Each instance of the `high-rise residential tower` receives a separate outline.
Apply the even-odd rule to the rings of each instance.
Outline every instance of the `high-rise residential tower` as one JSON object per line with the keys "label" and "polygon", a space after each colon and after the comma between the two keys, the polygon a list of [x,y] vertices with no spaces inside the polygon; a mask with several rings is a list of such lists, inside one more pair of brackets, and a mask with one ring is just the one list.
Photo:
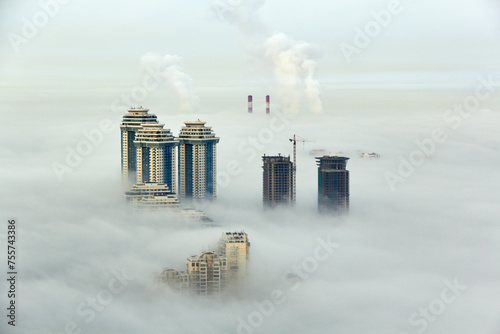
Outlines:
{"label": "high-rise residential tower", "polygon": [[226,275],[228,282],[233,284],[236,286],[241,287],[245,280],[246,275],[247,263],[249,256],[250,244],[247,233],[243,232],[224,232],[219,240],[218,251],[219,256],[225,257],[227,261],[227,270]]}
{"label": "high-rise residential tower", "polygon": [[192,291],[198,295],[219,295],[226,285],[226,270],[227,262],[225,258],[220,256],[213,251],[206,251],[199,254],[188,257],[186,262],[187,268],[187,272],[189,276],[189,284]]}
{"label": "high-rise residential tower", "polygon": [[318,168],[318,208],[319,212],[347,213],[349,208],[349,172],[346,168],[347,160],[350,159],[346,157],[330,156],[316,157]]}
{"label": "high-rise residential tower", "polygon": [[134,144],[136,148],[137,170],[136,183],[162,183],[167,185],[172,192],[176,193],[176,163],[175,159],[176,155],[175,149],[179,142],[173,136],[169,129],[164,129],[164,124],[144,123],[136,133]]}
{"label": "high-rise residential tower", "polygon": [[148,114],[149,109],[140,107],[136,108],[132,108],[128,109],[128,114],[124,115],[120,126],[121,134],[121,166],[123,178],[129,187],[136,182],[136,172],[137,168],[136,151],[136,147],[134,143],[136,132],[141,128],[142,124],[158,124],[156,115],[152,114]]}
{"label": "high-rise residential tower", "polygon": [[225,288],[229,287],[228,293],[238,293],[243,287],[245,280],[247,264],[249,257],[250,242],[247,233],[243,232],[224,232],[219,241],[217,250],[213,250],[203,251],[195,255],[188,257],[186,263],[186,271],[179,271],[172,268],[166,268],[159,274],[157,278],[159,282],[167,283],[172,289],[181,292],[190,292],[197,295],[219,295]]}
{"label": "high-rise residential tower", "polygon": [[192,122],[184,122],[185,126],[181,130],[179,136],[179,191],[178,193],[181,198],[202,198],[211,199],[216,197],[216,146],[220,138],[216,137],[211,127],[206,127],[204,122],[199,120]]}
{"label": "high-rise residential tower", "polygon": [[279,205],[293,205],[295,201],[295,197],[293,191],[294,171],[293,164],[290,160],[290,157],[285,157],[280,155],[276,156],[267,156],[263,155],[263,201],[265,207],[273,207]]}

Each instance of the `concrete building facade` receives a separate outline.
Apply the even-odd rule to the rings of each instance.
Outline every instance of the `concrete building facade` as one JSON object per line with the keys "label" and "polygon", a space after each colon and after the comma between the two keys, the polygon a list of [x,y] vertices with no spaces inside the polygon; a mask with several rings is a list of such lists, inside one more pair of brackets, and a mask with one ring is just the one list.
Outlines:
{"label": "concrete building facade", "polygon": [[215,251],[205,251],[187,258],[187,271],[189,279],[190,290],[196,295],[200,295],[204,296],[211,295],[220,295],[226,285],[226,274],[227,262],[225,258],[220,256]]}
{"label": "concrete building facade", "polygon": [[165,268],[160,274],[158,278],[159,282],[167,284],[171,289],[177,292],[183,293],[189,291],[189,275],[184,271],[179,271],[172,268]]}
{"label": "concrete building facade", "polygon": [[185,126],[181,130],[178,138],[179,142],[179,196],[182,198],[190,198],[211,199],[216,197],[216,146],[220,138],[216,137],[211,127],[206,127],[204,122],[199,120],[192,122],[184,122]]}
{"label": "concrete building facade", "polygon": [[346,168],[347,160],[350,159],[346,157],[330,156],[316,157],[318,168],[318,211],[324,213],[347,213],[349,209],[349,172]]}
{"label": "concrete building facade", "polygon": [[121,166],[122,174],[125,185],[129,187],[136,182],[137,159],[136,158],[136,147],[134,144],[136,133],[142,126],[142,124],[157,124],[157,116],[153,114],[148,114],[149,109],[139,107],[137,108],[131,108],[127,110],[129,113],[124,115],[120,126],[121,134]]}
{"label": "concrete building facade", "polygon": [[263,155],[263,199],[264,207],[272,207],[280,205],[293,205],[295,202],[295,198],[293,190],[294,178],[294,168],[293,163],[290,159],[290,157],[285,157],[280,155],[276,156],[267,156]]}
{"label": "concrete building facade", "polygon": [[249,258],[250,244],[247,233],[243,232],[223,232],[218,244],[218,255],[226,258],[227,262],[227,269],[226,276],[229,283],[239,286],[243,284],[246,278],[247,266],[247,262]]}
{"label": "concrete building facade", "polygon": [[245,232],[224,232],[219,240],[217,250],[212,250],[200,252],[199,254],[188,257],[186,261],[186,271],[180,271],[170,268],[164,269],[156,279],[160,282],[167,283],[172,289],[179,292],[184,291],[196,295],[206,296],[213,295],[217,296],[230,286],[236,288],[227,290],[230,293],[238,293],[244,285],[247,269],[247,265],[249,257],[250,244],[248,236]]}

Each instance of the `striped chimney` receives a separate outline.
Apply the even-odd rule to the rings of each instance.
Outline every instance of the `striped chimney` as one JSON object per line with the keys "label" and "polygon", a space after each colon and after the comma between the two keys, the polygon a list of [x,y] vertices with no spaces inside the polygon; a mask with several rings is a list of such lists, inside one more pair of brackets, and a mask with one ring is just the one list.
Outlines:
{"label": "striped chimney", "polygon": [[252,113],[253,112],[253,108],[252,95],[249,95],[248,98],[248,113]]}
{"label": "striped chimney", "polygon": [[266,97],[266,114],[270,114],[270,97],[268,94]]}

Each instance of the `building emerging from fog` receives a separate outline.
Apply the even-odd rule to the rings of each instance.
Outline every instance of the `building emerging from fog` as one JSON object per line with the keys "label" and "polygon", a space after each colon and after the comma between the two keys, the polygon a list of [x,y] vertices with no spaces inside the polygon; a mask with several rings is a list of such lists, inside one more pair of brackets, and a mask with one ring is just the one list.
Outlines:
{"label": "building emerging from fog", "polygon": [[126,192],[127,201],[135,207],[142,209],[153,208],[163,208],[165,207],[175,209],[181,209],[181,206],[175,194],[169,189],[168,185],[160,183],[138,183],[132,186],[131,190]]}
{"label": "building emerging from fog", "polygon": [[[176,161],[176,147],[180,143],[172,134],[170,130],[164,128],[164,124],[159,124],[156,115],[148,114],[149,109],[141,108],[128,108],[128,114],[124,115],[120,128],[121,132],[122,173],[125,185],[132,188],[125,193],[128,202],[136,209],[155,210],[167,209],[173,216],[175,221],[182,220],[186,223],[198,223],[207,226],[211,226],[213,221],[202,211],[182,207],[176,195],[177,186]],[[184,138],[181,158],[190,157],[187,161],[179,162],[179,167],[185,167],[183,175],[188,177],[194,182],[189,183],[197,196],[202,197],[207,189],[210,194],[215,194],[215,145],[219,139],[215,137],[210,128],[204,127],[204,122],[188,122],[181,132]]]}
{"label": "building emerging from fog", "polygon": [[200,252],[199,254],[188,257],[186,261],[186,271],[178,271],[172,268],[167,268],[162,271],[157,278],[159,282],[167,284],[173,290],[179,292],[188,292],[195,295],[207,296],[212,295],[219,296],[229,285],[237,289],[230,292],[236,292],[240,290],[245,280],[247,263],[249,256],[250,243],[246,232],[225,232],[219,241],[217,250],[212,250]]}
{"label": "building emerging from fog", "polygon": [[205,212],[191,208],[186,208],[182,206],[177,197],[169,188],[166,184],[154,183],[140,183],[133,185],[131,189],[125,193],[127,201],[133,208],[141,210],[162,210],[167,209],[170,214],[174,217],[180,218],[180,221],[185,221],[187,224],[192,222],[204,226],[213,226],[213,221],[206,214]]}
{"label": "building emerging from fog", "polygon": [[136,182],[137,161],[136,156],[136,146],[133,144],[136,136],[136,132],[141,128],[143,124],[158,124],[156,115],[152,114],[148,114],[149,109],[140,108],[132,108],[128,109],[128,114],[124,115],[120,126],[121,134],[121,165],[122,175],[125,183],[130,186]]}
{"label": "building emerging from fog", "polygon": [[164,124],[144,123],[138,130],[135,137],[134,144],[136,148],[136,155],[137,183],[151,182],[156,183],[165,183],[174,194],[176,191],[175,159],[176,155],[175,149],[179,142],[173,136],[169,129],[164,129]]}
{"label": "building emerging from fog", "polygon": [[189,292],[189,275],[184,271],[179,271],[172,268],[165,268],[160,274],[158,278],[159,282],[167,284],[171,289],[177,292]]}
{"label": "building emerging from fog", "polygon": [[224,232],[221,237],[218,244],[218,254],[225,257],[227,261],[227,269],[226,274],[228,282],[240,289],[244,283],[246,276],[247,262],[249,258],[250,242],[249,242],[247,233],[243,232]]}
{"label": "building emerging from fog", "polygon": [[182,198],[203,198],[210,199],[216,197],[216,145],[219,141],[210,127],[205,126],[206,123],[199,120],[192,122],[184,122],[185,126],[181,130],[179,136],[179,196]]}
{"label": "building emerging from fog", "polygon": [[347,213],[349,208],[349,172],[346,168],[347,160],[350,158],[333,156],[316,157],[318,168],[318,210],[323,213],[327,212],[342,213]]}
{"label": "building emerging from fog", "polygon": [[263,197],[264,207],[272,207],[280,205],[293,205],[295,201],[295,197],[293,192],[294,174],[293,162],[290,161],[290,157],[285,157],[280,155],[276,156],[267,156],[263,155]]}
{"label": "building emerging from fog", "polygon": [[189,285],[192,292],[196,295],[200,295],[204,296],[211,295],[219,295],[226,286],[226,270],[227,262],[225,258],[220,256],[215,251],[205,251],[195,255],[191,256],[187,258],[187,271],[189,278]]}

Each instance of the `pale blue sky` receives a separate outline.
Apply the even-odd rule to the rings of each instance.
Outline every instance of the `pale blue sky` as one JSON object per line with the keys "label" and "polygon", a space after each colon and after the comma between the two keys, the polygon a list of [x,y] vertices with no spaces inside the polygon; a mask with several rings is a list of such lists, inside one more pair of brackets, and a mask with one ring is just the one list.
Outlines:
{"label": "pale blue sky", "polygon": [[[385,9],[390,1],[244,1],[236,0],[206,1],[144,1],[138,2],[106,1],[97,3],[89,1],[72,1],[60,6],[58,12],[31,38],[15,52],[9,40],[10,32],[21,36],[25,18],[32,22],[33,16],[43,10],[37,1],[23,2],[8,0],[0,4],[0,69],[2,86],[9,82],[24,85],[37,73],[69,76],[84,73],[99,78],[116,76],[120,78],[135,74],[141,56],[148,52],[178,55],[184,59],[184,66],[196,84],[209,85],[211,76],[240,79],[262,67],[257,55],[249,53],[274,32],[282,32],[294,40],[312,43],[319,50],[317,77],[322,81],[334,80],[338,73],[370,73],[375,71],[442,72],[442,81],[457,82],[456,74],[446,78],[446,71],[489,73],[497,71],[500,57],[500,4],[493,0],[400,1],[401,13],[392,16],[388,26],[382,28],[381,32],[348,63],[343,56],[340,46],[343,42],[354,45],[355,27],[363,28],[373,19],[371,12]],[[238,26],[222,21],[210,8],[211,2],[220,12],[245,9],[247,5],[256,3],[254,15],[261,17],[246,25],[245,32],[241,33]],[[255,34],[248,34],[259,20],[263,28]]]}

